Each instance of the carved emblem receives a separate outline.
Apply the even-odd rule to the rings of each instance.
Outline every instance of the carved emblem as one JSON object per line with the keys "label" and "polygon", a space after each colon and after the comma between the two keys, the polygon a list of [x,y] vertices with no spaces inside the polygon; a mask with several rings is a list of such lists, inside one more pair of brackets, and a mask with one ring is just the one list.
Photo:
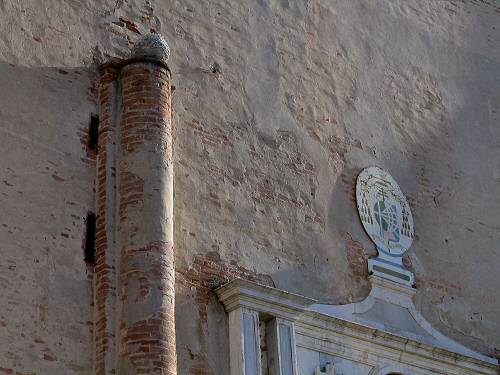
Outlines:
{"label": "carved emblem", "polygon": [[393,178],[385,171],[377,167],[371,167],[363,170],[358,176],[356,189],[357,203],[359,214],[364,228],[371,239],[376,245],[379,250],[388,254],[395,256],[400,256],[410,248],[414,236],[413,227],[413,219],[409,205],[400,188]]}
{"label": "carved emblem", "polygon": [[370,238],[375,244],[379,255],[368,260],[368,269],[369,273],[409,286],[413,285],[414,277],[412,273],[404,268],[402,261],[402,256],[410,247],[414,238],[413,219],[410,207],[400,188],[390,174],[377,167],[371,167],[363,170],[357,178],[356,193],[358,211],[363,227]]}

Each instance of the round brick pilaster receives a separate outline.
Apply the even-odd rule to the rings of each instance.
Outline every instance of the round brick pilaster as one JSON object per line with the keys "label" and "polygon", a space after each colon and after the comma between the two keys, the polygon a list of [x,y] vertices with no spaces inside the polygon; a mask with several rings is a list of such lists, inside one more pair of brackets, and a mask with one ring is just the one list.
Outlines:
{"label": "round brick pilaster", "polygon": [[135,58],[121,69],[120,85],[121,89],[120,119],[117,131],[116,160],[116,192],[117,196],[116,219],[117,283],[117,373],[121,375],[152,374],[175,375],[176,371],[174,304],[173,205],[173,182],[170,72],[162,63],[148,62]]}
{"label": "round brick pilaster", "polygon": [[94,375],[105,375],[114,374],[115,360],[115,318],[116,314],[115,299],[116,278],[115,269],[114,234],[115,212],[115,175],[113,171],[115,163],[115,130],[117,83],[119,71],[111,66],[101,70],[99,80],[99,116],[100,120],[96,166],[96,189],[95,206],[96,220],[94,282],[94,292],[93,371]]}
{"label": "round brick pilaster", "polygon": [[156,34],[147,34],[139,39],[127,60],[112,59],[100,67],[99,88],[99,130],[96,184],[96,231],[94,281],[94,375],[176,374],[176,359],[174,305],[173,203],[173,182],[170,72],[167,66],[170,50],[162,37]]}

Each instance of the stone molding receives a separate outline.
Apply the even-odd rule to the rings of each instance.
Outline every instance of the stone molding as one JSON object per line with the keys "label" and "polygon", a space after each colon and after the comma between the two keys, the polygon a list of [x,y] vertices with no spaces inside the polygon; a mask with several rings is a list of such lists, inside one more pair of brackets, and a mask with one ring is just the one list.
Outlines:
{"label": "stone molding", "polygon": [[[318,304],[313,299],[273,288],[242,280],[235,280],[219,288],[215,291],[228,312],[233,312],[243,309],[254,311],[264,317],[274,317],[292,322],[294,326],[296,346],[318,352],[340,357],[372,368],[370,374],[384,374],[385,368],[389,372],[394,369],[405,374],[429,374],[444,373],[448,375],[496,374],[499,369],[498,361],[467,349],[433,329],[415,310],[411,297],[416,293],[414,289],[386,281],[372,276],[372,292],[369,297],[360,303],[341,306],[323,305]],[[409,337],[389,331],[367,319],[362,322],[355,314],[368,314],[377,301],[402,312],[409,311],[422,328],[420,336]],[[237,371],[231,375],[241,375]],[[425,342],[433,341],[434,345]],[[330,311],[324,306],[331,307]]]}

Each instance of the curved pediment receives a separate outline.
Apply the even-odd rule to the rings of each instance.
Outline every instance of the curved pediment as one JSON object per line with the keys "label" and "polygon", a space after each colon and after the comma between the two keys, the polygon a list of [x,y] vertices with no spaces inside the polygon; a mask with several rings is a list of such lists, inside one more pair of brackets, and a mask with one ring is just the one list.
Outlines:
{"label": "curved pediment", "polygon": [[[313,299],[242,280],[236,280],[221,287],[215,291],[229,314],[231,349],[231,358],[247,359],[245,366],[237,367],[232,361],[231,374],[237,375],[264,374],[267,370],[265,361],[272,357],[273,364],[288,361],[289,372],[280,372],[281,365],[275,370],[268,370],[267,375],[309,375],[326,374],[339,375],[436,374],[459,375],[496,374],[500,367],[498,361],[471,350],[445,336],[432,327],[415,308],[412,298],[415,293],[413,288],[371,275],[372,290],[366,299],[358,303],[343,305],[331,305],[319,304]],[[248,368],[248,347],[253,348],[251,358],[260,358]],[[281,337],[281,326],[286,328],[287,338]],[[281,352],[284,346],[292,354],[284,356]],[[244,328],[251,321],[252,331]],[[262,344],[263,336],[272,338]],[[244,333],[253,332],[254,339]]]}

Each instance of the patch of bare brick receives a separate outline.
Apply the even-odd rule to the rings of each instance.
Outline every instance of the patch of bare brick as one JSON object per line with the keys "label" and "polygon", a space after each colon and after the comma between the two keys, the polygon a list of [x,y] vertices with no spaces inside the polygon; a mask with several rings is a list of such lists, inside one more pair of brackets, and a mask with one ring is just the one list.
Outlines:
{"label": "patch of bare brick", "polygon": [[347,196],[349,201],[356,207],[356,183],[357,177],[361,169],[357,169],[353,167],[346,166],[342,172],[340,177],[344,191]]}
{"label": "patch of bare brick", "polygon": [[[194,288],[195,296],[195,301],[198,307],[198,312],[199,322],[202,331],[206,334],[208,329],[208,307],[212,299],[216,302],[216,296],[213,290],[222,285],[235,279],[242,279],[268,285],[268,281],[265,277],[238,265],[234,262],[228,263],[224,262],[216,252],[212,252],[205,255],[196,255],[190,267],[176,270],[176,288],[179,293],[191,293]],[[208,359],[205,355],[195,354],[192,357],[192,362],[189,373],[191,375],[215,375],[211,369]],[[206,339],[200,342],[203,347],[200,353],[207,353],[208,349]]]}
{"label": "patch of bare brick", "polygon": [[352,271],[354,277],[357,282],[368,277],[368,260],[369,256],[375,256],[377,252],[373,249],[372,251],[368,250],[369,251],[365,250],[361,243],[353,238],[350,233],[346,233],[345,238],[346,243],[346,247],[347,259],[349,267]]}

